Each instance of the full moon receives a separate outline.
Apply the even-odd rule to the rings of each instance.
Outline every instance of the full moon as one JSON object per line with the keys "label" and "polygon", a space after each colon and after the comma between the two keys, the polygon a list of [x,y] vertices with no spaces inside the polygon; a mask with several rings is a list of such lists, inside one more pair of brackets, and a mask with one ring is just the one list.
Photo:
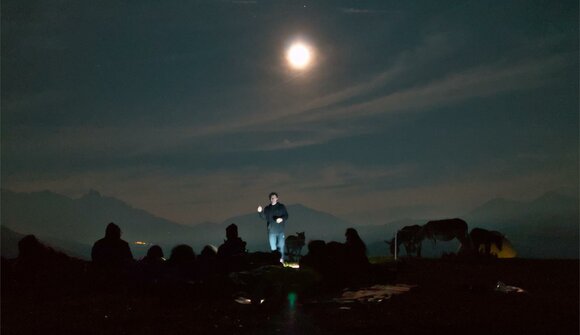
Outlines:
{"label": "full moon", "polygon": [[303,43],[296,43],[291,45],[287,52],[286,57],[289,64],[293,69],[300,70],[306,69],[311,62],[312,58],[312,54],[311,50],[309,46]]}

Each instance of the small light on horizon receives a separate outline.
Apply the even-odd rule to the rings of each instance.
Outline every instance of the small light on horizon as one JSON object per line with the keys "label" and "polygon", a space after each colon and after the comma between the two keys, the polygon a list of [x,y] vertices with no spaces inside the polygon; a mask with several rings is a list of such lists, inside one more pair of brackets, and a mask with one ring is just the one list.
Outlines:
{"label": "small light on horizon", "polygon": [[283,266],[286,267],[292,268],[294,269],[298,269],[300,268],[299,263],[285,262],[284,261]]}

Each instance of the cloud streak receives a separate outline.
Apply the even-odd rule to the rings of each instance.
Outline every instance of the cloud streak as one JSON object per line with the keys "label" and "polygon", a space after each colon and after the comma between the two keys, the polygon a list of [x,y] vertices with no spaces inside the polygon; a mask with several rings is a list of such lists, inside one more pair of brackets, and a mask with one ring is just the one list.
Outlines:
{"label": "cloud streak", "polygon": [[[360,103],[348,104],[349,100],[378,90],[408,73],[409,69],[408,64],[400,63],[388,70],[372,78],[366,83],[355,85],[310,101],[301,106],[279,111],[261,119],[252,118],[244,122],[208,127],[198,132],[193,130],[194,136],[213,136],[228,133],[258,131],[274,127],[280,132],[312,128],[316,130],[316,134],[309,139],[285,148],[292,148],[323,143],[336,139],[372,132],[372,129],[357,129],[351,132],[353,121],[367,119],[378,115],[408,112],[427,113],[439,107],[448,106],[472,99],[487,98],[512,92],[541,87],[557,79],[553,76],[567,66],[566,56],[555,56],[549,58],[514,61],[499,61],[493,64],[479,66],[458,72],[453,72],[427,83],[403,89],[394,89],[390,92]],[[267,145],[258,150],[284,150],[284,146]],[[335,127],[328,127],[324,124],[332,123]]]}
{"label": "cloud streak", "polygon": [[[164,151],[174,151],[176,146],[191,143],[199,150],[204,151],[208,149],[226,152],[233,148],[238,151],[265,151],[293,149],[326,143],[339,139],[373,132],[373,126],[356,126],[358,121],[371,119],[376,116],[403,113],[428,113],[436,108],[456,104],[472,99],[482,99],[511,92],[541,87],[558,78],[553,76],[566,67],[567,57],[555,56],[550,58],[513,62],[501,61],[495,64],[481,66],[450,74],[427,83],[404,89],[398,89],[360,103],[348,103],[349,100],[378,90],[407,73],[408,66],[401,63],[363,83],[312,100],[301,106],[271,113],[265,118],[249,117],[246,121],[200,126],[181,125],[118,127],[60,127],[54,131],[24,126],[12,129],[12,135],[2,134],[11,145],[24,151],[41,143],[46,152],[67,152],[71,153],[90,152],[117,152],[127,156]],[[224,146],[213,146],[214,139],[225,136],[247,138],[246,145]],[[278,141],[263,141],[264,136],[271,136]],[[275,133],[269,134],[264,129],[276,129]]]}
{"label": "cloud streak", "polygon": [[373,14],[377,14],[389,12],[390,11],[382,10],[367,9],[357,8],[340,8],[340,12],[347,14]]}
{"label": "cloud streak", "polygon": [[[401,52],[386,70],[361,82],[311,99],[301,103],[290,103],[280,109],[267,105],[254,112],[226,113],[226,118],[218,123],[147,124],[127,126],[82,126],[58,127],[57,131],[38,132],[36,127],[23,125],[20,130],[12,133],[35,133],[34,138],[42,137],[42,142],[47,150],[63,150],[73,152],[110,150],[136,154],[170,151],[177,147],[194,143],[212,142],[214,138],[229,136],[251,137],[252,133],[257,140],[249,140],[246,147],[236,146],[236,150],[261,151],[293,149],[326,143],[338,139],[373,132],[373,127],[354,126],[357,122],[378,116],[406,112],[427,113],[439,107],[451,105],[472,99],[487,98],[511,92],[539,87],[558,79],[555,75],[567,65],[568,55],[560,55],[535,59],[504,59],[496,62],[463,69],[452,69],[445,74],[429,81],[401,87],[398,83],[405,78],[417,76],[418,72],[435,66],[453,52],[456,43],[446,34],[429,34],[413,49]],[[32,104],[37,105],[45,101],[49,103],[56,98],[63,100],[62,93],[47,92],[33,97],[29,102],[21,100],[11,103],[8,113],[24,112]],[[17,136],[17,141],[4,134],[2,138],[14,146],[30,147],[34,144],[25,136]],[[260,133],[267,133],[266,129],[276,129],[280,141],[273,143],[257,139]],[[229,151],[229,146],[215,147],[211,150]]]}
{"label": "cloud streak", "polygon": [[564,61],[560,56],[547,59],[526,61],[521,63],[513,64],[497,64],[479,67],[458,73],[454,73],[440,79],[427,84],[400,91],[396,91],[365,102],[335,109],[326,109],[318,111],[307,110],[299,112],[290,119],[286,120],[289,124],[317,122],[336,118],[351,119],[362,118],[378,114],[402,112],[411,110],[427,112],[437,107],[448,105],[474,98],[484,98],[504,93],[533,88],[548,84],[552,77],[552,74],[564,69]]}
{"label": "cloud streak", "polygon": [[[195,136],[212,136],[239,132],[258,131],[274,127],[280,131],[291,131],[298,128],[308,128],[313,125],[322,126],[322,129],[314,127],[319,132],[325,132],[324,124],[329,121],[338,126],[326,128],[327,134],[314,136],[320,140],[303,141],[301,145],[312,145],[327,142],[331,140],[367,132],[372,130],[349,132],[351,121],[370,118],[376,115],[406,112],[429,112],[439,107],[451,105],[472,99],[487,98],[507,93],[546,86],[557,80],[557,74],[569,65],[569,55],[565,54],[537,59],[500,60],[494,63],[477,66],[457,71],[452,71],[443,76],[426,83],[419,83],[408,88],[400,88],[396,86],[397,79],[413,75],[416,67],[437,66],[437,60],[445,56],[452,47],[444,45],[449,42],[441,35],[432,35],[421,45],[412,52],[404,52],[390,68],[364,82],[313,99],[303,104],[286,108],[258,117],[249,116],[242,120],[207,126],[190,132]],[[350,103],[354,98],[363,98],[369,94],[386,89],[386,93],[359,103]],[[271,146],[272,150],[282,149],[278,146]]]}

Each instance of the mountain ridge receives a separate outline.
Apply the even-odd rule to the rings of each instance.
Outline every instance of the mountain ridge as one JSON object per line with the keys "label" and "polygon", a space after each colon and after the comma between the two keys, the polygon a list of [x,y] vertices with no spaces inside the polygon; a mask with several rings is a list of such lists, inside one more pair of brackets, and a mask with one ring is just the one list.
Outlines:
{"label": "mountain ridge", "polygon": [[[251,251],[267,250],[265,223],[259,219],[256,212],[233,216],[220,222],[204,222],[193,225],[182,225],[149,213],[145,210],[134,207],[117,198],[105,196],[94,190],[75,199],[49,191],[22,193],[2,189],[2,225],[17,231],[34,234],[48,241],[61,241],[82,249],[86,253],[92,243],[103,236],[107,222],[117,222],[123,230],[123,237],[130,242],[143,241],[169,248],[178,243],[187,243],[199,248],[206,244],[220,245],[225,237],[225,227],[233,222],[237,224],[240,236],[246,240]],[[542,256],[538,243],[544,245],[547,238],[552,249],[546,256],[558,254],[558,243],[566,245],[565,257],[572,257],[579,244],[571,239],[578,235],[578,198],[556,192],[547,192],[528,202],[499,198],[491,199],[467,213],[463,218],[469,223],[469,229],[476,227],[498,230],[509,235],[513,243],[528,254],[538,258]],[[408,225],[426,223],[428,219],[413,219],[392,221],[381,225],[355,225],[332,214],[308,207],[297,202],[287,206],[290,214],[286,234],[290,235],[300,231],[306,231],[307,241],[313,239],[344,241],[344,231],[349,227],[356,228],[364,241],[371,246],[369,251],[373,254],[386,254],[383,241],[391,238],[396,230]],[[146,246],[132,245],[138,256],[145,252]],[[565,234],[560,241],[556,240],[560,233]]]}

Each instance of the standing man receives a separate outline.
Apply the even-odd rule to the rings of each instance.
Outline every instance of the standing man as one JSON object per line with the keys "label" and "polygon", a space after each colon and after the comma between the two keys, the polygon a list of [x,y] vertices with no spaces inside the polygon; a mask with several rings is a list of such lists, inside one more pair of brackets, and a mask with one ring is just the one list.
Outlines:
{"label": "standing man", "polygon": [[285,237],[284,231],[287,219],[288,219],[288,213],[285,206],[281,203],[278,202],[278,194],[274,192],[269,193],[270,204],[263,209],[261,205],[257,209],[258,213],[261,218],[267,221],[267,227],[270,247],[272,251],[278,250],[281,254],[281,258],[280,260],[282,263],[284,259]]}

